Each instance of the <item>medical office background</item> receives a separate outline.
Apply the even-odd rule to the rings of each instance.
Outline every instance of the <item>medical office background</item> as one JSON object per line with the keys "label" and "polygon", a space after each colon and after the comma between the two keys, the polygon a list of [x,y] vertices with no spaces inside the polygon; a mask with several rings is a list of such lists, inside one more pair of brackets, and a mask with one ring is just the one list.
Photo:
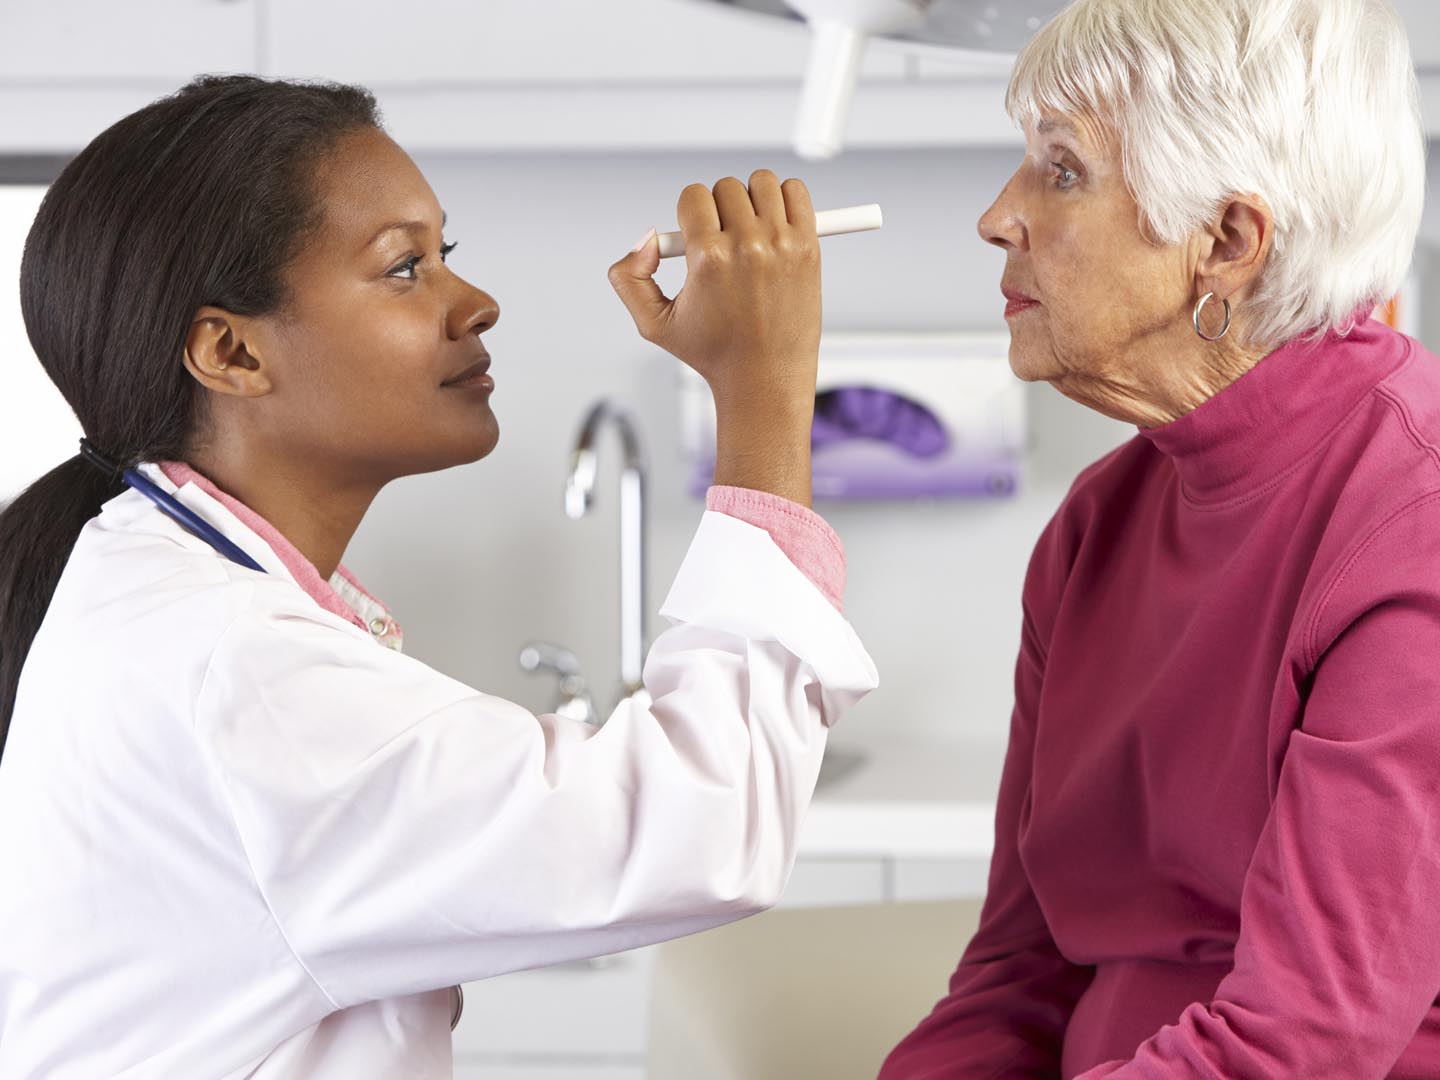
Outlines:
{"label": "medical office background", "polygon": [[[532,639],[573,650],[602,711],[613,697],[619,644],[619,442],[604,436],[595,512],[576,522],[563,513],[563,483],[580,418],[601,397],[625,406],[637,421],[648,461],[649,634],[661,630],[658,607],[698,519],[678,362],[641,341],[606,281],[606,268],[650,226],[671,229],[680,188],[766,167],[807,180],[817,208],[880,202],[886,219],[882,231],[824,240],[824,334],[1004,334],[1001,252],[980,242],[974,224],[1017,165],[1021,143],[1002,110],[1005,65],[871,44],[839,157],[804,162],[790,144],[807,43],[804,27],[698,0],[434,0],[397,7],[374,0],[0,0],[0,255],[8,280],[0,306],[0,503],[74,450],[79,429],[30,352],[17,306],[18,258],[39,197],[62,161],[112,121],[203,71],[245,71],[357,81],[376,90],[391,133],[415,158],[449,214],[450,265],[499,299],[503,315],[489,334],[502,438],[493,456],[475,465],[397,482],[379,496],[345,560],[399,615],[410,653],[467,683],[542,711],[555,705],[555,679],[521,670],[517,654]],[[1018,489],[1006,494],[819,501],[849,551],[848,613],[879,665],[883,685],[833,732],[834,755],[804,838],[787,906],[975,895],[983,890],[989,823],[1009,716],[1023,574],[1030,548],[1078,470],[1134,433],[1039,386],[1016,387],[1026,416]],[[647,958],[635,956],[475,986],[456,1048],[462,1076],[636,1080],[645,1073]],[[1401,319],[1434,350],[1440,345],[1440,204],[1435,150],[1430,151],[1430,199]],[[1410,24],[1431,135],[1440,130],[1440,19],[1426,0],[1400,5]],[[563,1038],[531,1017],[559,1008],[575,1022]],[[666,264],[660,279],[673,292],[684,270]]]}

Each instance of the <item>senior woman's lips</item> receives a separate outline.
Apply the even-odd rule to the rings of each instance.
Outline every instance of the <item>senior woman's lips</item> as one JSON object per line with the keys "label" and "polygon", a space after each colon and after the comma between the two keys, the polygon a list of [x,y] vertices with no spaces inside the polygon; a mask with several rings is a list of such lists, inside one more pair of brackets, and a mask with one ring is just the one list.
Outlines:
{"label": "senior woman's lips", "polygon": [[1004,315],[1008,318],[1031,307],[1038,306],[1038,301],[1024,293],[1002,285],[1002,293],[1008,301]]}

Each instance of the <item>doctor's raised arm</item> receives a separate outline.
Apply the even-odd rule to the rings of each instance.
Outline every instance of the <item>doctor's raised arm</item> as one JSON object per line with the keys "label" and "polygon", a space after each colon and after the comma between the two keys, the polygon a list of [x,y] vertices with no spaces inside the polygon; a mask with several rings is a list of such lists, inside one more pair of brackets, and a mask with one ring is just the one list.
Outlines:
{"label": "doctor's raised arm", "polygon": [[47,194],[25,245],[20,300],[33,349],[83,425],[82,447],[0,513],[0,939],[0,1077],[449,1077],[458,983],[623,950],[715,926],[773,905],[785,886],[831,723],[877,684],[874,666],[841,611],[846,564],[838,537],[810,508],[810,435],[820,323],[820,252],[806,187],[766,172],[685,188],[677,204],[688,276],[672,298],[653,281],[661,250],[653,232],[610,268],[610,281],[644,337],[697,369],[715,392],[718,439],[715,484],[661,613],[668,623],[644,663],[645,693],[623,702],[602,727],[530,711],[405,656],[396,619],[341,562],[374,496],[391,480],[480,460],[500,437],[484,335],[500,317],[497,302],[446,266],[445,214],[417,166],[381,128],[372,95],[358,87],[208,75],[114,123],[66,166]]}

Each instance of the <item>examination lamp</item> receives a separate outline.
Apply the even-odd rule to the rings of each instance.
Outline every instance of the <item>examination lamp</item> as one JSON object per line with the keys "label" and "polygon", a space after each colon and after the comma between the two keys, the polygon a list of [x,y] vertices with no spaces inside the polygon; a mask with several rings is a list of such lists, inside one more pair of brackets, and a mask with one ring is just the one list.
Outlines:
{"label": "examination lamp", "polygon": [[812,160],[834,157],[839,151],[864,52],[870,38],[879,37],[916,52],[939,55],[974,67],[979,72],[996,73],[998,61],[1006,63],[1041,25],[1065,6],[1065,0],[710,0],[729,7],[807,22],[812,29],[812,45],[794,137],[795,149],[800,156]]}

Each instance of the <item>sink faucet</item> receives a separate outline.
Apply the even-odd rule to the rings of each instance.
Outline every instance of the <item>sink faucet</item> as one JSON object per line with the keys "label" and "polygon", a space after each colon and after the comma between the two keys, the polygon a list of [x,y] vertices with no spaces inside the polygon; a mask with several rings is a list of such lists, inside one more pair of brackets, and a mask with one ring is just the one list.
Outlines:
{"label": "sink faucet", "polygon": [[636,425],[628,412],[604,398],[590,409],[582,424],[573,453],[565,490],[565,511],[572,520],[579,520],[591,510],[597,474],[596,440],[602,427],[612,423],[620,435],[625,458],[620,483],[620,701],[638,697],[648,705],[641,678],[646,645],[644,627],[646,607],[645,496],[647,469]]}
{"label": "sink faucet", "polygon": [[597,724],[593,705],[576,657],[568,650],[550,643],[535,641],[524,646],[519,656],[520,667],[528,673],[549,672],[559,677],[559,696],[551,711],[558,715],[590,724]]}

